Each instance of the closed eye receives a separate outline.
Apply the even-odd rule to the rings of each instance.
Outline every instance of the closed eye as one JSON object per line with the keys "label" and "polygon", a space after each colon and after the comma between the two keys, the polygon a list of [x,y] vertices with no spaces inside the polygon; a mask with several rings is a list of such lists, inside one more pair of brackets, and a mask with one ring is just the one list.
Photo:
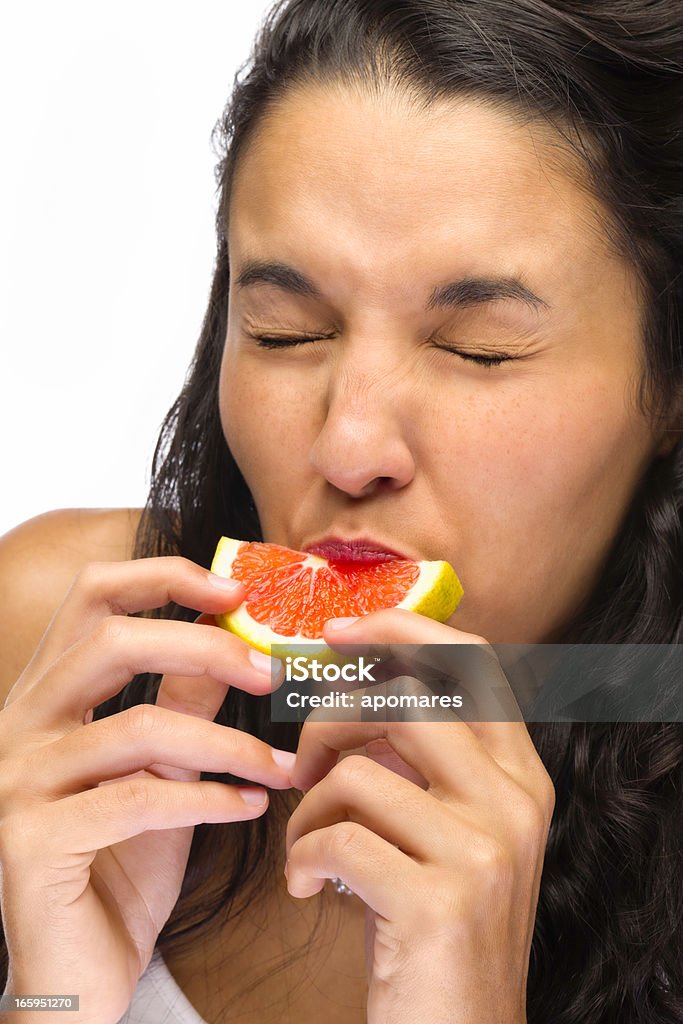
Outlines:
{"label": "closed eye", "polygon": [[451,348],[444,346],[437,346],[443,350],[456,355],[463,359],[488,367],[498,366],[504,362],[513,361],[518,357],[509,356],[501,353],[492,354],[491,356],[485,356],[478,354],[467,353]]}
{"label": "closed eye", "polygon": [[[312,335],[308,336],[301,335],[277,336],[260,334],[251,335],[260,347],[276,349],[277,348],[286,348],[322,340],[330,340],[331,336],[325,337]],[[438,349],[457,355],[461,358],[487,367],[497,366],[507,361],[514,361],[515,357],[500,353],[495,353],[489,356],[485,356],[478,354],[467,353],[439,344]]]}
{"label": "closed eye", "polygon": [[309,336],[295,336],[291,335],[283,336],[272,336],[261,334],[253,334],[249,336],[254,338],[260,347],[271,348],[283,348],[323,340],[330,340],[327,338],[315,335]]}

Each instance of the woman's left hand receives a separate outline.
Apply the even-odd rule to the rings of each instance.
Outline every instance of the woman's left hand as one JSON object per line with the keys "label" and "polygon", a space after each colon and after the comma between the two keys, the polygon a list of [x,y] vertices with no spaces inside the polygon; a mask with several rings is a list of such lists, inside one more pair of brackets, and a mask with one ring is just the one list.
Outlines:
{"label": "woman's left hand", "polygon": [[[368,975],[367,1024],[503,1024],[522,1024],[526,1019],[526,980],[546,842],[554,805],[554,788],[522,720],[494,722],[435,721],[372,722],[318,721],[314,715],[303,725],[291,780],[296,788],[307,791],[289,821],[286,841],[289,894],[302,898],[320,892],[327,878],[341,877],[366,905],[366,952]],[[368,613],[342,632],[325,631],[325,640],[341,650],[343,644],[479,644],[485,657],[496,659],[498,686],[510,686],[493,651],[484,639],[399,608]],[[424,780],[426,788],[363,755],[348,755],[336,764],[339,754],[380,740]]]}

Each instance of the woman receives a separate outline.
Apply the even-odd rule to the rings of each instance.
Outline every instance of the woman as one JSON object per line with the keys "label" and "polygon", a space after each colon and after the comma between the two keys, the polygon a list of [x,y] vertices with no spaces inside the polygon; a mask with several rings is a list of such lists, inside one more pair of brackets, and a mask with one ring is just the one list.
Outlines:
{"label": "woman", "polygon": [[[1,713],[3,913],[10,963],[9,993],[78,991],[87,1021],[145,1019],[138,983],[157,947],[183,994],[183,1020],[300,1021],[471,1021],[683,1021],[682,805],[683,735],[680,724],[471,724],[414,723],[408,731],[311,723],[299,729],[269,720],[270,668],[260,677],[245,645],[212,626],[212,615],[239,604],[245,592],[213,589],[205,571],[220,534],[307,547],[331,535],[372,541],[416,558],[448,558],[463,582],[466,597],[446,625],[393,609],[343,624],[351,642],[464,643],[681,643],[683,345],[681,337],[683,18],[668,2],[599,3],[479,0],[290,0],[275,6],[220,123],[218,254],[208,311],[187,383],[167,418],[155,456],[151,493],[131,546],[121,513],[92,520],[94,564],[80,572]],[[248,805],[221,780],[271,788],[269,803]],[[49,518],[24,530],[73,531],[74,524]],[[28,546],[25,533],[5,546],[5,566]],[[358,895],[340,896],[322,884],[337,875]]]}

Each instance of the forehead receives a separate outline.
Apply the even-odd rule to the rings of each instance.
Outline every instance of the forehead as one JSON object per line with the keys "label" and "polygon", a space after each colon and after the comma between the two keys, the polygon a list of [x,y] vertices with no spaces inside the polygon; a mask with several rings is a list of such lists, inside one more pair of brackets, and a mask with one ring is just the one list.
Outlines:
{"label": "forehead", "polygon": [[476,99],[462,98],[419,109],[395,90],[374,94],[341,86],[310,86],[286,93],[263,121],[238,161],[231,197],[229,227],[230,258],[243,254],[311,261],[325,274],[349,267],[348,285],[368,287],[369,276],[381,292],[414,283],[417,262],[426,275],[443,268],[444,260],[469,272],[517,273],[533,265],[538,281],[553,286],[553,277],[566,273],[568,261],[580,267],[588,278],[606,258],[599,206],[564,166],[570,159],[560,137],[538,123],[525,123]]}

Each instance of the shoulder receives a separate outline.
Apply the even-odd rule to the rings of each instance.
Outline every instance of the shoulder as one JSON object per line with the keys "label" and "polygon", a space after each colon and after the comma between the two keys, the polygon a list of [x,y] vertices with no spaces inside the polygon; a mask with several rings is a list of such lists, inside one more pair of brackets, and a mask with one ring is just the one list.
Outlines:
{"label": "shoulder", "polygon": [[0,538],[0,571],[18,573],[17,582],[28,573],[41,580],[42,589],[60,585],[53,574],[66,574],[70,580],[86,562],[94,560],[124,560],[131,557],[137,528],[143,510],[126,508],[108,509],[59,509],[45,512],[18,525]]}
{"label": "shoulder", "polygon": [[0,537],[0,577],[3,581],[3,613],[0,617],[0,649],[4,653],[0,662],[0,708],[14,683],[32,656],[54,613],[61,603],[73,579],[87,562],[127,560],[131,558],[142,509],[117,508],[113,509],[58,509],[45,512],[18,525]]}

